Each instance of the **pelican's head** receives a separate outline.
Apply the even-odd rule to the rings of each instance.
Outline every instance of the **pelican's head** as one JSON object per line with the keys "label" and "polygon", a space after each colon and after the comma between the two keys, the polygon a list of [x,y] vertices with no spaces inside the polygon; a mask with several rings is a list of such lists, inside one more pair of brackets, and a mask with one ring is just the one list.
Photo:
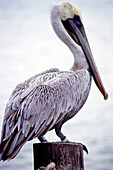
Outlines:
{"label": "pelican's head", "polygon": [[[68,33],[75,42],[80,45],[78,39],[75,35],[75,32],[74,34],[71,27],[73,26],[70,27],[70,25],[74,24],[79,31],[82,27],[83,29],[83,21],[81,12],[79,8],[77,8],[79,7],[71,3],[67,2],[64,2],[59,4],[60,10],[60,18],[61,22],[65,28]],[[69,23],[70,22],[71,22],[73,23]],[[85,33],[84,35],[86,36]],[[71,32],[70,30],[71,28]],[[81,33],[83,33],[82,31]]]}
{"label": "pelican's head", "polygon": [[74,48],[74,44],[78,44],[82,49],[86,59],[89,66],[90,71],[92,75],[97,86],[103,95],[105,100],[106,99],[108,98],[108,95],[105,90],[102,82],[93,57],[88,41],[85,31],[84,27],[83,22],[82,16],[79,8],[75,5],[71,3],[67,2],[63,2],[55,5],[53,7],[51,15],[52,24],[55,31],[62,41],[63,41],[69,46],[71,45],[68,43],[71,43],[72,48]]}
{"label": "pelican's head", "polygon": [[82,15],[80,9],[75,5],[68,2],[63,2],[65,3],[60,3],[59,5],[61,9],[60,17],[62,21],[64,21],[70,18],[74,18],[75,15],[79,16],[81,19],[82,21]]}

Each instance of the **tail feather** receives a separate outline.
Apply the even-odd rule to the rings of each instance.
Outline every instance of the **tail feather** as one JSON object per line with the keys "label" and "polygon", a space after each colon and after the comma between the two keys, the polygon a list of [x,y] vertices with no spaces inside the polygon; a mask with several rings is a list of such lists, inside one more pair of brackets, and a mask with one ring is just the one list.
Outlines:
{"label": "tail feather", "polygon": [[[5,160],[9,159],[13,159],[18,153],[22,147],[23,145],[22,143],[25,139],[24,135],[23,134],[19,132],[17,134],[17,129],[15,129],[14,133],[6,140],[1,142],[0,149],[0,155],[1,153],[0,160],[6,161]],[[20,135],[22,135],[23,137],[19,144],[17,146],[17,142]]]}
{"label": "tail feather", "polygon": [[34,136],[34,131],[31,129],[27,137],[24,137],[26,136],[22,133],[21,129],[19,132],[17,128],[16,128],[13,134],[7,139],[2,141],[0,145],[0,160],[3,160],[4,161],[12,159],[16,156],[23,146],[29,139],[33,134]]}

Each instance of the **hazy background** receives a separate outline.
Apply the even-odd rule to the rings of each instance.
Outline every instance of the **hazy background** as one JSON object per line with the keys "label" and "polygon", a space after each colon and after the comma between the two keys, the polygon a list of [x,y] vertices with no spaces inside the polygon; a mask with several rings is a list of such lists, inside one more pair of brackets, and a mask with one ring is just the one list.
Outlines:
{"label": "hazy background", "polygon": [[[49,68],[57,67],[62,70],[67,70],[73,65],[73,57],[68,49],[56,36],[51,26],[50,19],[50,11],[54,2],[61,2],[58,0],[44,0],[46,1],[38,0],[0,0],[0,131],[1,127],[5,106],[12,91],[18,83],[23,81],[31,76]],[[63,130],[69,140],[85,143],[89,150],[88,156],[84,152],[85,160],[85,166],[87,170],[113,170],[113,0],[70,0],[79,6],[83,15],[84,23],[91,48],[107,92],[109,93],[109,100],[105,101],[93,81],[89,97],[85,105],[78,115],[64,125]],[[33,169],[33,143],[39,141],[36,139],[31,142],[26,143],[15,159],[9,162],[0,163],[0,169],[7,170],[18,169],[24,170],[25,168],[29,170]],[[47,134],[46,137],[49,141],[54,141],[59,140],[53,131]]]}

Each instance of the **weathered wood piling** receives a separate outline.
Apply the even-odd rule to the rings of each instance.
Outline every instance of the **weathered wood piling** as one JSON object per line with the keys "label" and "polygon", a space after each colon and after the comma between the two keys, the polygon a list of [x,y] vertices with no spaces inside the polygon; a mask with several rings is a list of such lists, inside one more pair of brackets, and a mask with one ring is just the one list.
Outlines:
{"label": "weathered wood piling", "polygon": [[81,144],[75,144],[57,143],[35,143],[37,144],[33,144],[34,156],[34,170],[36,170],[41,167],[46,167],[49,163],[54,162],[56,166],[56,170],[84,170],[83,150],[83,148]]}

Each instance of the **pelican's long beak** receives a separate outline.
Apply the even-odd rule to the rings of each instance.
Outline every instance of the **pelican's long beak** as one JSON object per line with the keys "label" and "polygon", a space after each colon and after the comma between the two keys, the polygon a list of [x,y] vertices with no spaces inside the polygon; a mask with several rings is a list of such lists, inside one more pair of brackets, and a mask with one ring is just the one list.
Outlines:
{"label": "pelican's long beak", "polygon": [[80,17],[75,15],[74,18],[70,19],[65,20],[67,21],[62,21],[63,24],[65,28],[74,41],[79,45],[80,45],[86,57],[87,61],[88,62],[91,73],[97,86],[103,95],[105,100],[108,99],[108,95],[105,90],[102,82],[97,68],[94,60],[93,57],[89,44],[87,38],[84,28],[84,27],[80,19]]}

